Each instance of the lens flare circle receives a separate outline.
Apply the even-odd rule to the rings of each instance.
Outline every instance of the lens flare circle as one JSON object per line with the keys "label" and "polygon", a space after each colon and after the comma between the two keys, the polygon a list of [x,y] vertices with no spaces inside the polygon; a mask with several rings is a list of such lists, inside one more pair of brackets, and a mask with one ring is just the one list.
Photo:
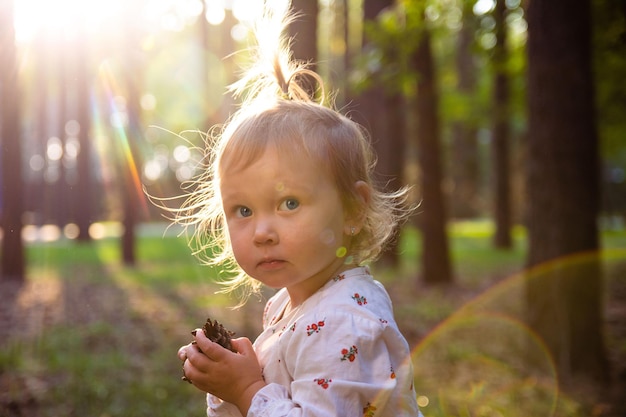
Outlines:
{"label": "lens flare circle", "polygon": [[[418,394],[429,398],[429,411],[436,409],[444,415],[457,415],[463,410],[469,410],[469,415],[493,415],[520,416],[537,415],[550,416],[554,414],[559,394],[557,373],[551,357],[543,342],[534,332],[518,319],[494,312],[466,311],[462,314],[456,314],[444,322],[432,332],[414,349],[412,357],[415,368],[416,387]],[[509,410],[512,404],[517,410]]]}

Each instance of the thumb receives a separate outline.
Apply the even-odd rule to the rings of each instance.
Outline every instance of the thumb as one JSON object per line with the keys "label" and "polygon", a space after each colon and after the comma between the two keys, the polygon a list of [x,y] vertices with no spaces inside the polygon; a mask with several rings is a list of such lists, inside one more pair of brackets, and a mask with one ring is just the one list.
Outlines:
{"label": "thumb", "polygon": [[194,338],[196,345],[200,352],[204,354],[207,357],[214,361],[218,361],[223,359],[225,353],[229,352],[228,350],[223,348],[223,347],[207,338],[204,333],[201,329],[197,329]]}
{"label": "thumb", "polygon": [[184,362],[187,358],[186,350],[188,346],[189,345],[185,345],[180,347],[177,353],[179,359]]}
{"label": "thumb", "polygon": [[242,338],[231,339],[231,343],[234,349],[239,353],[246,356],[250,354],[255,354],[253,346],[250,340],[245,337],[240,337]]}

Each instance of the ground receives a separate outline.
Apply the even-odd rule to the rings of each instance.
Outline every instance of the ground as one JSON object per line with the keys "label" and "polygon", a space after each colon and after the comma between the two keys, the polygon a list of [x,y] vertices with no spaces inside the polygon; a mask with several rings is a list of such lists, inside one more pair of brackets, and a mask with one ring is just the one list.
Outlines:
{"label": "ground", "polygon": [[[0,282],[0,340],[5,340],[18,332],[24,337],[32,337],[36,339],[48,326],[71,319],[77,324],[90,322],[106,316],[113,321],[123,321],[128,319],[123,312],[110,307],[118,303],[109,303],[113,298],[121,296],[118,289],[102,283],[77,280],[77,285],[67,286],[59,286],[58,281],[47,279],[37,279],[28,282],[24,285],[10,282]],[[626,416],[626,348],[626,280],[622,279],[611,280],[606,301],[606,322],[608,354],[613,374],[611,388],[600,394],[597,404],[593,409],[592,415],[599,417],[622,417]],[[37,416],[37,400],[44,389],[40,380],[25,378],[18,381],[20,394],[15,396],[16,384],[9,372],[1,372],[4,367],[0,367],[0,416]],[[416,346],[424,335],[423,331],[415,329],[410,318],[400,314],[400,324],[412,346]],[[448,289],[451,299],[462,303],[476,295],[456,287]],[[403,287],[389,287],[392,297],[402,302]],[[228,321],[245,320],[246,314],[241,315],[229,315]],[[626,276],[626,266],[621,266],[620,270],[612,272]],[[256,305],[254,315],[258,317],[260,305]],[[132,323],[126,324],[141,326],[140,322]],[[144,306],[140,308],[150,309],[155,306]],[[396,304],[396,308],[402,309],[402,305]],[[132,302],[142,302],[140,298]]]}

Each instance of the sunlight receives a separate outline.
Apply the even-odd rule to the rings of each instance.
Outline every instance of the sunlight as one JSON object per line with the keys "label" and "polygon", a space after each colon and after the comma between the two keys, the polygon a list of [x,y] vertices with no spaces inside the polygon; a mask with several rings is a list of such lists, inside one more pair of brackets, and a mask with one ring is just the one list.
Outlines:
{"label": "sunlight", "polygon": [[[118,35],[123,24],[129,22],[147,32],[155,30],[179,31],[195,21],[202,13],[202,0],[160,0],[156,1],[138,0],[15,0],[14,18],[17,43],[29,43],[39,35],[43,34],[57,41],[65,41],[75,39],[80,36],[103,37]],[[219,24],[223,19],[224,9],[220,6],[223,2],[211,0],[208,4],[206,17],[212,24]]]}
{"label": "sunlight", "polygon": [[473,8],[475,15],[480,16],[485,14],[491,11],[495,6],[495,4],[494,0],[478,0],[475,4]]}
{"label": "sunlight", "polygon": [[126,99],[122,96],[117,94],[120,88],[107,61],[101,65],[99,73],[99,78],[104,88],[106,101],[109,107],[110,117],[110,124],[113,128],[114,132],[114,136],[118,144],[121,148],[121,154],[124,162],[128,170],[129,178],[132,188],[137,200],[140,204],[140,209],[145,216],[148,210],[145,194],[143,193],[139,170],[135,156],[131,149],[127,130],[128,126],[128,113]]}
{"label": "sunlight", "polygon": [[[45,33],[58,37],[62,40],[75,38],[81,32],[96,33],[102,31],[111,20],[118,16],[123,9],[122,0],[58,0],[53,2],[45,0],[15,0],[15,22],[16,38],[18,42],[23,43],[31,41],[40,33]],[[114,29],[110,26],[109,31]]]}
{"label": "sunlight", "polygon": [[226,15],[225,12],[225,5],[223,0],[213,0],[215,1],[210,1],[206,3],[206,8],[205,17],[208,22],[212,25],[217,25],[221,24],[224,20]]}
{"label": "sunlight", "polygon": [[232,9],[234,15],[238,20],[246,22],[251,22],[256,18],[262,13],[263,3],[261,2],[248,2],[239,0],[234,2]]}
{"label": "sunlight", "polygon": [[[254,2],[247,0],[233,0],[232,9],[233,14],[239,21],[249,25],[259,17],[263,12],[263,2]],[[284,0],[275,0],[271,3],[272,9],[277,10],[283,9],[289,5],[288,1]]]}

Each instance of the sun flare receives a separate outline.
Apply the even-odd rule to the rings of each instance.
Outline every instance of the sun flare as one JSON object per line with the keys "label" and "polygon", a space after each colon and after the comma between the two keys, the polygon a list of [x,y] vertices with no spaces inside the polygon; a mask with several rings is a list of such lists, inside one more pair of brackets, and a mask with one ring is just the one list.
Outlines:
{"label": "sun flare", "polygon": [[260,11],[259,7],[262,3],[255,0],[59,0],[55,1],[43,0],[14,0],[15,8],[14,12],[16,35],[18,43],[28,43],[40,35],[62,41],[86,35],[93,37],[104,37],[120,31],[124,24],[130,23],[148,32],[160,30],[179,31],[202,16],[212,25],[220,25],[224,20],[226,9],[230,9],[237,20],[244,22],[254,19]]}
{"label": "sun flare", "polygon": [[103,30],[106,25],[122,12],[123,4],[121,0],[60,0],[52,2],[45,0],[15,0],[15,9],[14,13],[16,36],[18,42],[28,42],[39,35],[56,37],[60,39],[65,39],[77,36],[84,33],[95,33]]}

